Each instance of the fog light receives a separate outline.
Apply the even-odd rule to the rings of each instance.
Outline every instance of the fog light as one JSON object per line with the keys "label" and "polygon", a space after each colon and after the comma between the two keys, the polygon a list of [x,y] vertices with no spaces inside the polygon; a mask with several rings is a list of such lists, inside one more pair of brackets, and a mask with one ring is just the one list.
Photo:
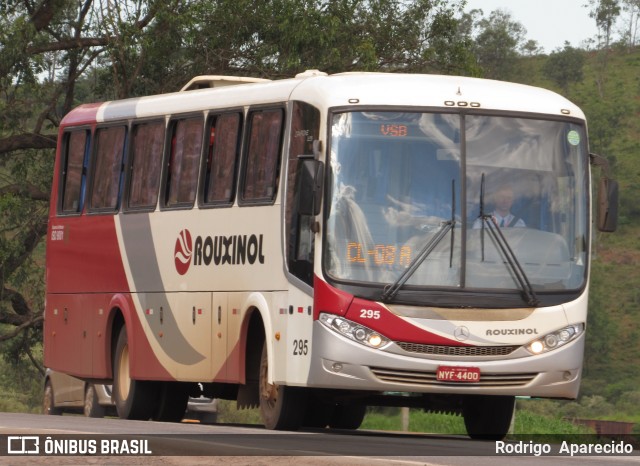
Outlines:
{"label": "fog light", "polygon": [[544,349],[544,345],[540,341],[536,341],[532,343],[530,347],[532,353],[537,354],[541,353]]}
{"label": "fog light", "polygon": [[332,366],[332,370],[335,372],[341,372],[343,368],[343,365],[339,363],[334,363]]}
{"label": "fog light", "polygon": [[374,334],[369,337],[369,344],[374,347],[376,347],[380,346],[382,342],[382,337],[381,339],[380,335]]}

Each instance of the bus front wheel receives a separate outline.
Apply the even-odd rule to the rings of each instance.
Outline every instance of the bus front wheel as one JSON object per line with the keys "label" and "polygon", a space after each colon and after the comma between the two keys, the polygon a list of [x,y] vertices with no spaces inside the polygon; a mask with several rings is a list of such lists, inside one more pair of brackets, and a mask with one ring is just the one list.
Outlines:
{"label": "bus front wheel", "polygon": [[473,439],[498,441],[503,439],[509,431],[515,407],[515,396],[507,396],[470,395],[464,398],[463,403],[463,416],[467,434]]}
{"label": "bus front wheel", "polygon": [[126,327],[122,327],[118,337],[117,343],[114,355],[114,374],[113,393],[117,412],[119,417],[124,419],[147,420],[153,416],[159,394],[154,382],[142,381],[131,379],[130,374],[130,355]]}
{"label": "bus front wheel", "polygon": [[259,388],[260,410],[261,416],[264,424],[267,429],[276,430],[298,430],[303,422],[306,409],[307,393],[303,388],[286,386],[268,383],[268,365],[267,348],[265,343],[262,350],[259,377]]}
{"label": "bus front wheel", "polygon": [[340,429],[355,430],[360,427],[366,414],[366,405],[338,404],[335,408],[329,425],[332,428]]}

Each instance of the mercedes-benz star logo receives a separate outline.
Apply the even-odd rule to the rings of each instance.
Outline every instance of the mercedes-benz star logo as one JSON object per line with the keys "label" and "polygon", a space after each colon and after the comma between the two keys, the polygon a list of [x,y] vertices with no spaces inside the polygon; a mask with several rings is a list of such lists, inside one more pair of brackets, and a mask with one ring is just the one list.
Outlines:
{"label": "mercedes-benz star logo", "polygon": [[456,339],[460,341],[464,341],[468,339],[470,335],[470,333],[469,329],[465,326],[458,326],[454,331],[454,335]]}

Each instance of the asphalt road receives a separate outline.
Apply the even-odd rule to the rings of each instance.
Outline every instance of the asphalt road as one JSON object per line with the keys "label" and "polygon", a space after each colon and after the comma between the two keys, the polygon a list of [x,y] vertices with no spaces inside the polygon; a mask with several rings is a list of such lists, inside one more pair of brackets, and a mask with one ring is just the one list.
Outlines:
{"label": "asphalt road", "polygon": [[[214,464],[263,466],[284,465],[435,465],[449,466],[544,465],[640,465],[640,457],[637,450],[632,455],[549,456],[509,456],[496,454],[497,443],[474,441],[462,436],[450,436],[363,431],[311,430],[292,433],[270,431],[254,426],[220,425],[203,425],[196,423],[167,423],[88,418],[70,415],[58,416],[0,413],[0,456],[0,464],[44,464],[48,465],[111,464],[175,465],[190,464]],[[76,456],[68,454],[84,449],[97,455]],[[18,454],[22,451],[35,451],[35,442],[41,454]],[[521,446],[533,448],[529,442],[521,442]],[[518,444],[511,442],[509,449]]]}

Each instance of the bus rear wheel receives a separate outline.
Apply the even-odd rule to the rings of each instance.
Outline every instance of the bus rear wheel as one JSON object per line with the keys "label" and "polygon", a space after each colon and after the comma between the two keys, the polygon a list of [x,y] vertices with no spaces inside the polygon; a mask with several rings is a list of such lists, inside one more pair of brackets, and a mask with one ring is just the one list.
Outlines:
{"label": "bus rear wheel", "polygon": [[151,418],[154,413],[158,398],[158,391],[155,383],[148,381],[142,381],[131,379],[130,374],[130,357],[126,327],[122,327],[118,337],[117,343],[114,355],[114,376],[113,393],[117,412],[119,417],[124,419],[147,420]]}
{"label": "bus rear wheel", "polygon": [[260,409],[261,417],[266,428],[272,430],[298,430],[303,422],[306,409],[307,394],[304,388],[292,387],[268,383],[268,365],[267,348],[265,342],[262,351],[259,373],[259,389]]}
{"label": "bus rear wheel", "polygon": [[463,416],[467,434],[473,439],[498,441],[503,439],[509,431],[515,407],[515,396],[508,396],[469,395],[463,399]]}
{"label": "bus rear wheel", "polygon": [[189,395],[189,386],[187,383],[173,382],[162,382],[159,397],[159,401],[152,419],[156,421],[165,422],[180,422],[184,417],[187,407]]}

